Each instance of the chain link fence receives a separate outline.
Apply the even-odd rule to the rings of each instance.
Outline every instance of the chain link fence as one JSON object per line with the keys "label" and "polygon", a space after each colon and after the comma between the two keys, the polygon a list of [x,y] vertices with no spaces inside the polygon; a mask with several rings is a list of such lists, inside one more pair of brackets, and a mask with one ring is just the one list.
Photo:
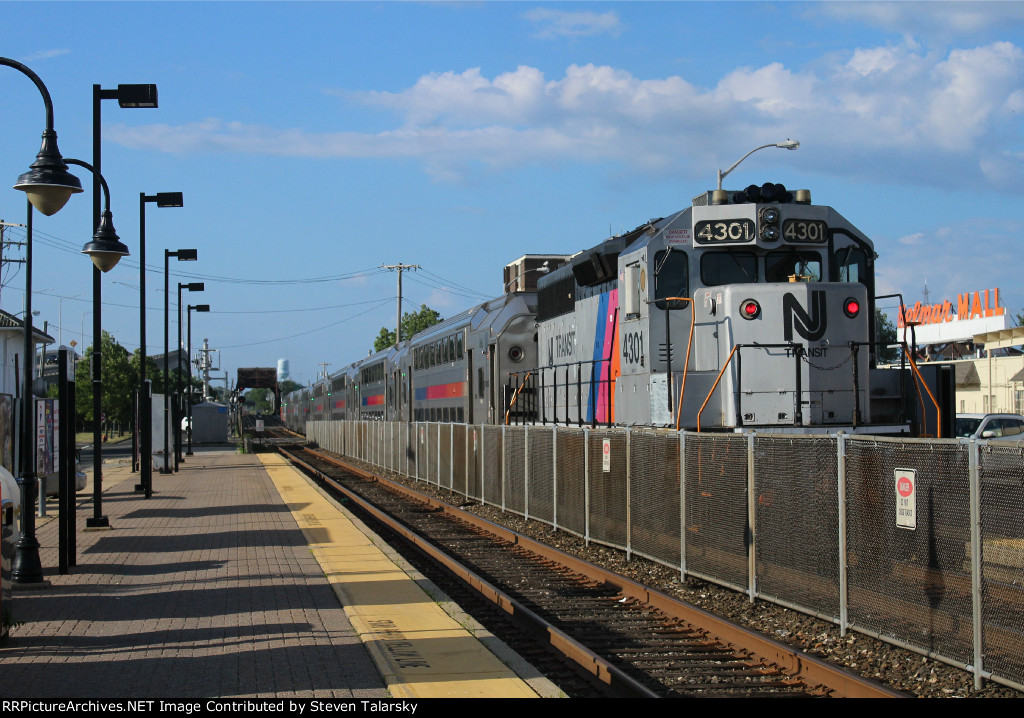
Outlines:
{"label": "chain link fence", "polygon": [[865,633],[974,672],[976,684],[988,678],[1024,691],[1024,442],[898,439],[845,435],[819,436],[703,433],[540,426],[468,426],[455,423],[308,422],[307,437],[319,446],[447,488],[469,497],[680,570],[681,577],[697,577],[831,621],[842,629]]}

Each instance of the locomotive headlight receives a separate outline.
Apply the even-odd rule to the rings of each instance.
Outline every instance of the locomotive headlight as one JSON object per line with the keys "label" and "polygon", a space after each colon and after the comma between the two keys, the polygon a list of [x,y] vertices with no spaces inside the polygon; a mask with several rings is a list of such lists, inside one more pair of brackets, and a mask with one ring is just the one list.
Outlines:
{"label": "locomotive headlight", "polygon": [[759,234],[761,239],[765,241],[775,241],[779,239],[781,233],[778,223],[780,218],[780,214],[778,209],[774,207],[762,207],[759,212],[758,216],[759,222]]}
{"label": "locomotive headlight", "polygon": [[517,345],[513,345],[508,351],[508,358],[513,362],[518,362],[522,361],[525,355],[523,348]]}
{"label": "locomotive headlight", "polygon": [[853,298],[847,298],[844,302],[844,313],[850,318],[855,318],[859,314],[861,307],[859,301]]}
{"label": "locomotive headlight", "polygon": [[756,319],[760,316],[761,310],[760,306],[756,300],[748,299],[741,303],[740,308],[740,315],[744,318],[750,320]]}

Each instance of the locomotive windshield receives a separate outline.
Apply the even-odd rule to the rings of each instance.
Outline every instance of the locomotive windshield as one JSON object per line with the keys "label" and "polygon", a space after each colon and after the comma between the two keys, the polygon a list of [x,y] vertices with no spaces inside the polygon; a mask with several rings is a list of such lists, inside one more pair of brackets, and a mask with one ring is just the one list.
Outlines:
{"label": "locomotive windshield", "polygon": [[680,251],[674,251],[670,248],[656,253],[654,265],[654,277],[656,306],[660,309],[681,309],[687,306],[687,302],[677,301],[667,302],[663,300],[669,297],[689,297],[688,282],[689,276],[688,255]]}
{"label": "locomotive windshield", "polygon": [[858,282],[866,285],[868,275],[866,254],[862,249],[851,247],[837,249],[835,256],[835,268],[833,281],[846,282]]}
{"label": "locomotive windshield", "polygon": [[731,284],[754,283],[758,281],[757,258],[753,253],[743,252],[704,252],[701,257],[701,278],[704,286],[713,286]]}
{"label": "locomotive windshield", "polygon": [[793,277],[797,281],[806,281],[817,282],[821,281],[821,273],[822,263],[820,254],[812,251],[800,250],[796,247],[768,253],[766,257],[766,282],[789,282]]}

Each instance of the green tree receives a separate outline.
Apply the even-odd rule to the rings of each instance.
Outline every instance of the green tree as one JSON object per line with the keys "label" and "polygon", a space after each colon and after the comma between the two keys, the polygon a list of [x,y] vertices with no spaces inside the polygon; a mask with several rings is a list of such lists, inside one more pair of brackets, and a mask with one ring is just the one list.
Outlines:
{"label": "green tree", "polygon": [[287,379],[279,383],[279,390],[281,395],[284,396],[302,388],[302,385],[289,379]]}
{"label": "green tree", "polygon": [[[881,309],[876,307],[875,310],[875,341],[880,343],[891,344],[897,343],[897,328],[889,318]],[[894,347],[886,347],[878,346],[876,355],[878,361],[886,363],[896,361],[899,357],[899,349]]]}
{"label": "green tree", "polygon": [[267,387],[250,389],[244,396],[246,405],[254,412],[265,414],[270,414],[273,410],[273,404],[274,400],[272,391]]}
{"label": "green tree", "polygon": [[[411,338],[415,334],[443,321],[443,317],[436,311],[429,308],[425,305],[421,305],[420,311],[412,313],[408,312],[403,314],[401,325],[403,339]],[[374,351],[380,351],[395,345],[395,332],[386,327],[382,327],[379,334],[374,343]]]}
{"label": "green tree", "polygon": [[[108,420],[127,425],[131,420],[134,393],[138,383],[138,371],[132,365],[128,352],[108,332],[103,332],[101,339],[103,396],[100,407]],[[93,347],[89,347],[77,366],[75,375],[76,381],[76,411],[83,420],[90,423],[94,421],[91,370]]]}

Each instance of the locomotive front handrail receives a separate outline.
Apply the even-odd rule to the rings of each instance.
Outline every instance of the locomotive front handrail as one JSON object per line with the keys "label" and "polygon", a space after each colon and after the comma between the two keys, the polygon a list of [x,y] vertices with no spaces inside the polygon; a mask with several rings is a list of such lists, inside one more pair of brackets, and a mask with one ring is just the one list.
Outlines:
{"label": "locomotive front handrail", "polygon": [[[904,341],[902,346],[919,385],[924,387],[936,410],[936,433],[935,438],[942,438],[942,433],[941,410],[939,404],[921,375],[919,370]],[[923,398],[921,398],[922,409],[921,410],[922,424],[924,421],[925,415]],[[927,437],[927,434],[922,433],[921,437]],[[920,395],[920,389],[918,386],[918,392]]]}
{"label": "locomotive front handrail", "polygon": [[[683,369],[683,376],[676,414],[676,428],[678,431],[681,418],[681,413],[692,346],[695,328],[695,318],[694,303],[692,298],[680,297],[670,297],[658,301],[680,301],[690,303],[691,313],[690,330],[688,340],[686,358]],[[668,360],[668,393],[670,402],[673,392],[673,375],[671,363],[671,348],[670,343],[667,348]],[[666,325],[668,322],[668,311],[666,307]],[[667,334],[665,339],[669,340]],[[669,409],[671,412],[671,405]]]}
{"label": "locomotive front handrail", "polygon": [[507,410],[506,409],[505,424],[508,425],[512,407],[515,405],[522,390],[525,386],[533,370],[527,372],[522,384],[518,386],[515,392]]}
{"label": "locomotive front handrail", "polygon": [[700,430],[700,416],[718,385],[725,371],[734,356],[741,345],[735,344],[722,367],[715,381],[704,402],[701,406],[697,413],[697,424],[696,429],[699,434]]}

